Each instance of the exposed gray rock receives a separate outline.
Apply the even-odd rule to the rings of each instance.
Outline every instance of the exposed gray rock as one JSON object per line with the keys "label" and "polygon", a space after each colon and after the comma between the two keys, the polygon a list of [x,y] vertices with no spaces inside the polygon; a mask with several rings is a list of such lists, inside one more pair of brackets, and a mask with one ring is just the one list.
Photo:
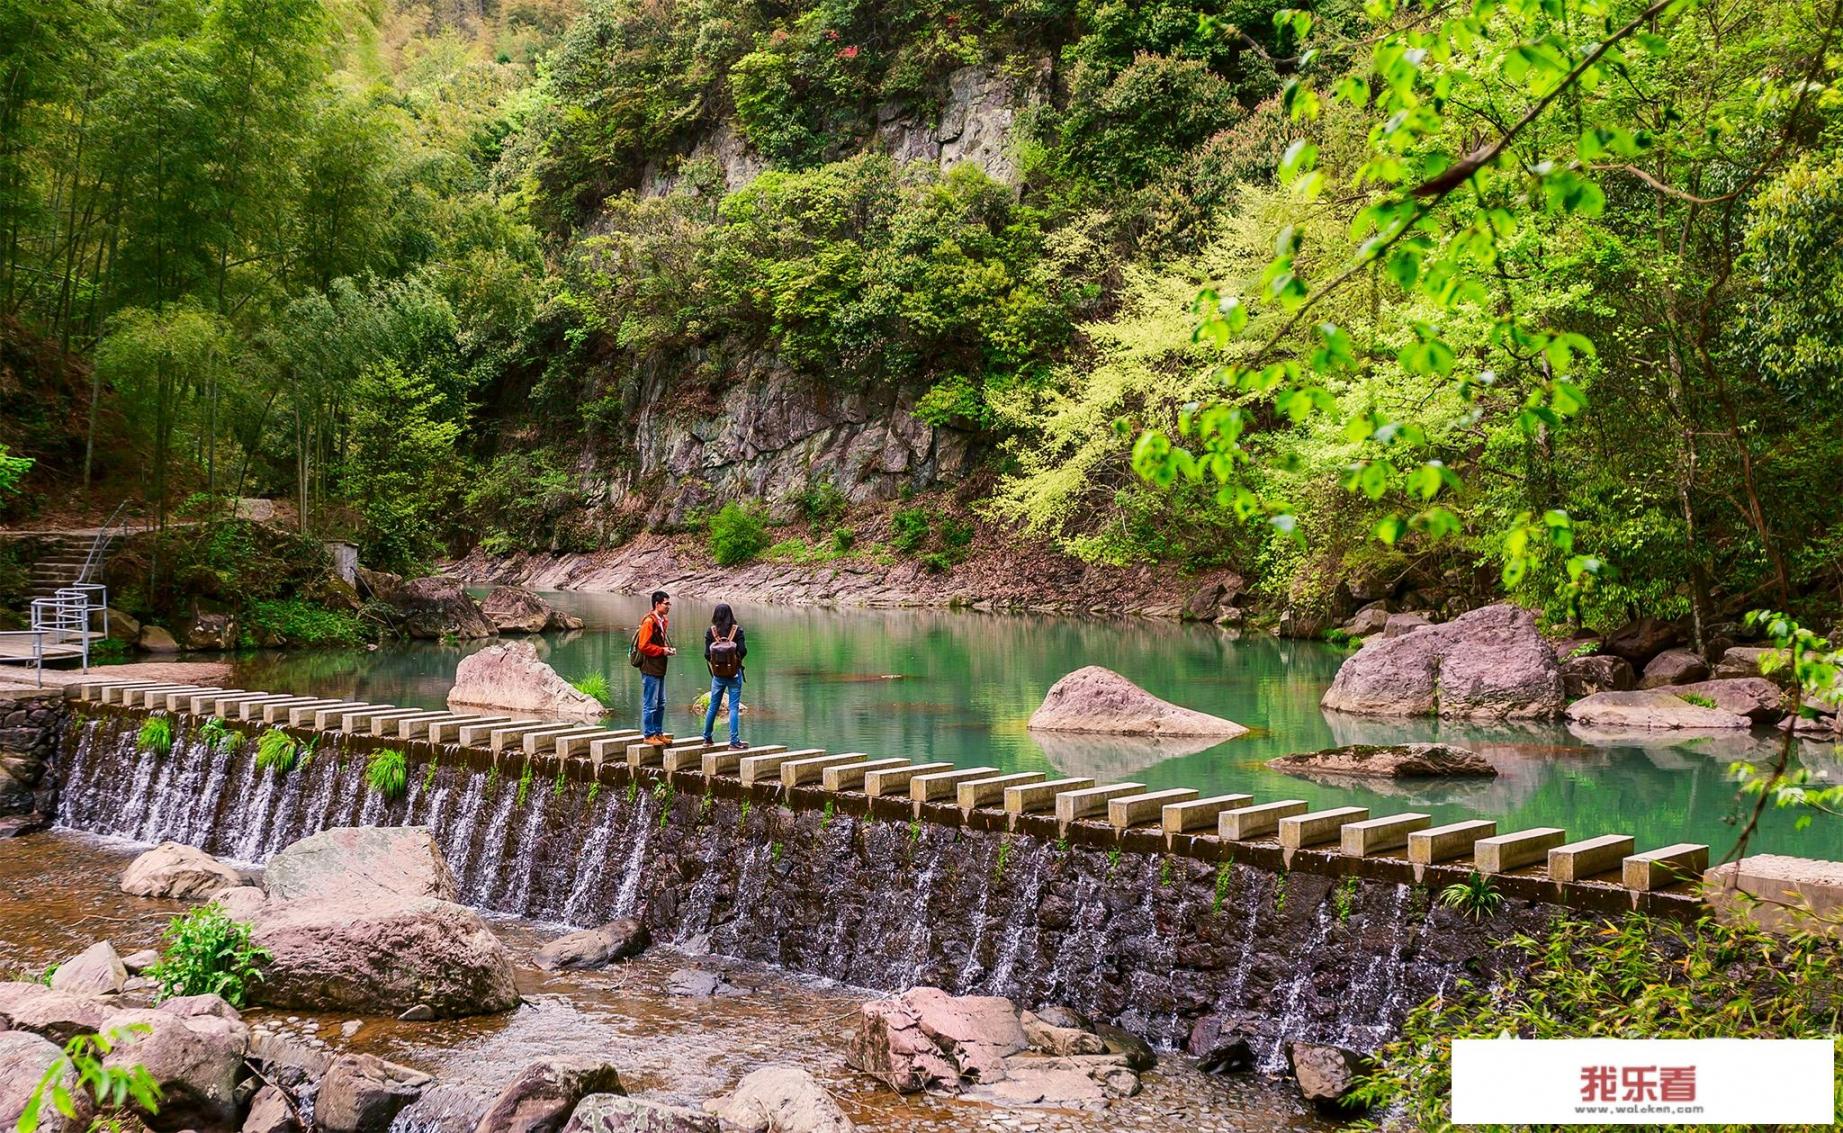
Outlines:
{"label": "exposed gray rock", "polygon": [[386,1133],[397,1114],[414,1101],[433,1080],[428,1075],[368,1054],[336,1056],[324,1077],[315,1098],[314,1119],[317,1126],[328,1133]]}
{"label": "exposed gray rock", "polygon": [[533,958],[538,967],[547,970],[595,968],[640,954],[649,944],[649,935],[643,923],[634,918],[622,918],[599,927],[570,933],[547,943],[537,950]]}
{"label": "exposed gray rock", "polygon": [[532,715],[546,719],[569,719],[596,720],[606,713],[605,705],[575,688],[539,657],[532,643],[521,640],[496,644],[466,656],[457,666],[455,682],[447,697],[450,709],[490,708]]}
{"label": "exposed gray rock", "polygon": [[1425,611],[1404,611],[1390,614],[1382,631],[1385,638],[1392,638],[1404,636],[1418,629],[1435,623],[1432,615]]}
{"label": "exposed gray rock", "polygon": [[1636,676],[1630,663],[1622,658],[1610,655],[1598,654],[1569,658],[1561,663],[1566,696],[1580,697],[1608,691],[1625,691],[1636,687]]}
{"label": "exposed gray rock", "polygon": [[127,971],[132,975],[137,975],[156,965],[160,958],[158,952],[152,949],[143,949],[122,958],[122,962]]}
{"label": "exposed gray rock", "polygon": [[1746,717],[1755,724],[1770,724],[1781,718],[1785,711],[1785,694],[1775,683],[1760,677],[1707,680],[1677,687],[1668,690],[1679,697],[1696,697],[1713,701],[1715,707],[1723,711]]}
{"label": "exposed gray rock", "polygon": [[1674,688],[1598,693],[1575,702],[1566,710],[1566,717],[1572,723],[1592,726],[1600,730],[1705,729],[1747,729],[1753,721],[1736,713],[1697,705],[1684,700]]}
{"label": "exposed gray rock", "polygon": [[1344,1104],[1363,1071],[1364,1062],[1361,1056],[1340,1047],[1295,1041],[1288,1047],[1288,1058],[1304,1099],[1323,1106],[1336,1107]]}
{"label": "exposed gray rock", "polygon": [[158,654],[177,654],[180,650],[180,645],[169,631],[159,626],[143,625],[137,643],[141,651]]}
{"label": "exposed gray rock", "polygon": [[[13,1130],[40,1081],[62,1054],[60,1046],[26,1030],[0,1032],[0,1129]],[[75,1072],[67,1068],[61,1082],[71,1094],[75,1115],[67,1117],[50,1104],[41,1105],[38,1129],[42,1133],[84,1133],[89,1127],[94,1108],[86,1091],[78,1090]]]}
{"label": "exposed gray rock", "polygon": [[1396,745],[1354,745],[1277,757],[1266,764],[1276,770],[1292,773],[1312,773],[1381,778],[1411,778],[1441,776],[1497,776],[1496,768],[1481,756],[1465,748],[1441,743],[1407,743]]}
{"label": "exposed gray rock", "polygon": [[508,1011],[519,1002],[507,949],[471,908],[438,900],[381,898],[370,901],[331,901],[270,902],[256,920],[252,940],[272,955],[255,993],[260,1002],[274,1006],[393,1015],[417,1005],[425,1005],[439,1018]]}
{"label": "exposed gray rock", "polygon": [[497,636],[497,630],[472,597],[466,594],[460,582],[447,577],[433,576],[403,582],[390,602],[398,614],[402,630],[413,638],[434,640],[446,637],[473,639]]}
{"label": "exposed gray rock", "polygon": [[855,1126],[825,1089],[805,1070],[787,1065],[766,1065],[747,1073],[728,1096],[710,1106],[725,1133],[853,1133]]}
{"label": "exposed gray rock", "polygon": [[302,1126],[286,1094],[274,1084],[265,1084],[255,1092],[241,1126],[241,1133],[301,1133]]}
{"label": "exposed gray rock", "polygon": [[433,898],[450,902],[457,897],[457,884],[438,843],[426,827],[365,827],[330,828],[293,843],[272,857],[263,875],[269,898],[277,901],[328,900],[347,901],[374,898]]}
{"label": "exposed gray rock", "polygon": [[954,997],[935,987],[918,987],[899,995],[864,1003],[847,1055],[848,1064],[907,1094],[931,1088],[958,1089],[964,1080],[992,1080],[1004,1074],[1004,1059],[1028,1046],[1016,1007],[1008,998],[977,996]]}
{"label": "exposed gray rock", "polygon": [[533,634],[550,631],[580,630],[583,626],[582,618],[558,610],[540,596],[525,588],[513,586],[501,586],[494,589],[481,603],[481,610],[495,625],[501,634]]}
{"label": "exposed gray rock", "polygon": [[17,981],[0,983],[0,1021],[14,1029],[38,1034],[60,1046],[79,1034],[97,1032],[110,1016],[112,1009],[95,999],[52,989],[40,983]]}
{"label": "exposed gray rock", "polygon": [[210,899],[225,890],[243,884],[240,872],[195,847],[174,841],[164,841],[135,858],[124,873],[120,884],[123,891],[133,896],[187,899]]}
{"label": "exposed gray rock", "polygon": [[234,616],[224,613],[198,612],[183,622],[179,637],[185,649],[193,651],[223,651],[236,648],[238,641],[238,627]]}
{"label": "exposed gray rock", "polygon": [[1559,713],[1564,700],[1560,666],[1528,611],[1505,603],[1474,610],[1446,623],[1424,627],[1399,637],[1372,638],[1343,664],[1320,704],[1327,709],[1368,715],[1495,719],[1551,718]]}
{"label": "exposed gray rock", "polygon": [[231,920],[254,922],[267,900],[266,894],[258,886],[240,885],[220,892],[213,900]]}
{"label": "exposed gray rock", "polygon": [[581,1100],[593,1094],[624,1094],[617,1067],[604,1062],[574,1058],[553,1058],[529,1064],[494,1097],[476,1128],[476,1133],[555,1133],[563,1127]]}
{"label": "exposed gray rock", "polygon": [[87,996],[113,995],[121,992],[128,976],[127,969],[109,941],[100,941],[93,944],[82,953],[63,962],[52,975],[50,986],[55,991]]}
{"label": "exposed gray rock", "polygon": [[1662,652],[1648,662],[1638,683],[1639,689],[1647,689],[1688,684],[1703,680],[1709,676],[1709,667],[1701,657],[1690,651],[1673,649]]}
{"label": "exposed gray rock", "polygon": [[1628,623],[1607,636],[1602,643],[1602,651],[1625,659],[1640,669],[1657,655],[1682,641],[1681,633],[1673,623],[1647,616]]}
{"label": "exposed gray rock", "polygon": [[1341,627],[1351,637],[1366,637],[1385,630],[1392,616],[1385,601],[1376,601],[1363,606]]}
{"label": "exposed gray rock", "polygon": [[1028,1043],[1032,1048],[1054,1055],[1075,1055],[1098,1054],[1105,1052],[1105,1044],[1098,1035],[1085,1028],[1061,1026],[1050,1022],[1035,1013],[1025,1011],[1020,1014],[1020,1022]]}
{"label": "exposed gray rock", "polygon": [[1248,729],[1232,721],[1178,706],[1153,696],[1120,675],[1100,666],[1089,666],[1072,672],[1055,683],[1027,724],[1031,729],[1048,731],[1163,736],[1214,736],[1228,738],[1245,734]]}
{"label": "exposed gray rock", "polygon": [[700,1111],[659,1102],[613,1094],[595,1094],[581,1100],[564,1129],[564,1133],[719,1133],[720,1128],[717,1117]]}
{"label": "exposed gray rock", "polygon": [[[1721,654],[1711,673],[1713,679],[1728,679],[1762,677],[1782,686],[1789,684],[1790,676],[1789,666],[1784,663],[1785,655],[1784,651],[1766,647],[1736,646],[1728,649]],[[1779,662],[1770,673],[1765,671],[1762,664],[1770,658]]]}
{"label": "exposed gray rock", "polygon": [[980,1081],[965,1091],[968,1097],[1001,1105],[1036,1106],[1060,1109],[1101,1110],[1113,1099],[1132,1096],[1139,1090],[1139,1079],[1122,1058],[1110,1055],[1070,1056],[1066,1057],[1019,1054],[1006,1060],[1004,1077],[988,1081]]}
{"label": "exposed gray rock", "polygon": [[398,1113],[395,1128],[423,1133],[474,1133],[492,1100],[477,1089],[463,1084],[435,1082],[425,1087],[412,1103]]}
{"label": "exposed gray rock", "polygon": [[181,1014],[159,1010],[134,1010],[115,1013],[106,1023],[110,1029],[147,1028],[142,1032],[114,1047],[104,1060],[105,1065],[122,1068],[140,1064],[161,1088],[157,1112],[139,1114],[146,1124],[157,1131],[234,1129],[237,1125],[237,1084],[249,1046],[249,1029],[238,1019],[211,1013]]}

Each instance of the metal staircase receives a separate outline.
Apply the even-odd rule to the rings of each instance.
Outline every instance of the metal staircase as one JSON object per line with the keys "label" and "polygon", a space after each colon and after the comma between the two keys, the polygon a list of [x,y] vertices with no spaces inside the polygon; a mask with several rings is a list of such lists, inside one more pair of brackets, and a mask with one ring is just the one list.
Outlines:
{"label": "metal staircase", "polygon": [[52,584],[49,592],[30,600],[30,628],[0,631],[0,663],[26,664],[34,670],[36,683],[42,686],[45,662],[77,660],[85,673],[89,670],[91,643],[108,637],[108,588],[97,581],[110,543],[119,530],[120,519],[126,506],[125,501],[95,533],[81,560],[67,546],[74,536],[62,536],[64,545],[35,565],[34,581],[42,585],[48,573],[54,578],[65,577],[74,566],[75,580],[63,586]]}

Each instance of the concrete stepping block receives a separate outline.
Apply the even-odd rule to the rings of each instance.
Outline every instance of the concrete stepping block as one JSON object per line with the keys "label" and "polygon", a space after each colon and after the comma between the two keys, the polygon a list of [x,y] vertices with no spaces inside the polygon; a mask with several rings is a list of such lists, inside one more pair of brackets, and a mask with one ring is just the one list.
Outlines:
{"label": "concrete stepping block", "polygon": [[1199,828],[1216,828],[1221,813],[1248,806],[1252,801],[1252,795],[1232,793],[1167,804],[1161,810],[1160,826],[1168,836],[1180,834]]}
{"label": "concrete stepping block", "polygon": [[1680,843],[1626,857],[1622,863],[1622,882],[1626,888],[1642,892],[1665,888],[1678,882],[1699,880],[1708,868],[1709,846],[1700,844]]}
{"label": "concrete stepping block", "polygon": [[588,754],[591,760],[598,764],[609,761],[625,761],[628,747],[636,740],[642,738],[639,731],[623,729],[624,730],[610,730],[604,737],[591,741],[588,747]]}
{"label": "concrete stepping block", "polygon": [[265,703],[257,707],[254,716],[263,723],[286,725],[294,708],[304,706],[312,706],[317,707],[338,705],[340,701],[311,697],[295,697]]}
{"label": "concrete stepping block", "polygon": [[106,692],[104,702],[130,707],[140,703],[141,694],[157,691],[163,692],[178,691],[186,687],[174,685],[169,682],[154,682],[113,687]]}
{"label": "concrete stepping block", "polygon": [[1005,789],[1003,799],[1004,811],[1013,816],[1054,810],[1057,796],[1063,793],[1090,789],[1096,785],[1093,779],[1084,777],[1071,777],[1010,786]]}
{"label": "concrete stepping block", "polygon": [[133,687],[150,686],[158,682],[129,680],[91,679],[67,687],[67,698],[74,698],[92,702],[109,702],[109,694],[114,693],[118,696],[121,691]]}
{"label": "concrete stepping block", "polygon": [[1635,840],[1631,835],[1608,834],[1571,843],[1548,850],[1547,862],[1550,878],[1558,882],[1579,882],[1596,875],[1621,868],[1624,859],[1635,851]]}
{"label": "concrete stepping block", "polygon": [[736,773],[744,786],[749,786],[761,783],[780,783],[782,768],[791,761],[826,757],[825,749],[796,749],[790,750],[783,745],[767,745],[734,753],[740,757],[736,765]]}
{"label": "concrete stepping block", "polygon": [[785,788],[794,788],[808,783],[821,781],[824,771],[828,768],[863,762],[867,759],[866,753],[855,752],[851,753],[839,753],[788,760],[779,766],[780,784]]}
{"label": "concrete stepping block", "polygon": [[964,817],[979,807],[1002,803],[1006,789],[1012,787],[1040,783],[1047,777],[1041,772],[1020,772],[987,777],[959,782],[955,787],[955,800]]}
{"label": "concrete stepping block", "polygon": [[107,704],[125,704],[125,694],[131,689],[153,687],[160,683],[152,681],[110,681],[97,683],[94,695],[86,698]]}
{"label": "concrete stepping block", "polygon": [[1502,873],[1545,860],[1548,850],[1562,845],[1566,839],[1565,831],[1560,828],[1538,827],[1478,840],[1474,847],[1474,868],[1481,874]]}
{"label": "concrete stepping block", "polygon": [[289,725],[294,727],[313,726],[321,713],[366,707],[366,702],[344,701],[337,701],[328,705],[297,706],[288,710],[287,717]]}
{"label": "concrete stepping block", "polygon": [[976,767],[939,770],[912,776],[909,782],[909,796],[916,809],[918,818],[923,804],[954,797],[960,783],[1000,775],[999,769],[991,767]]}
{"label": "concrete stepping block", "polygon": [[833,792],[858,791],[865,788],[868,777],[880,772],[895,770],[911,766],[909,759],[897,757],[876,758],[828,767],[821,772],[820,780],[822,789]]}
{"label": "concrete stepping block", "polygon": [[221,689],[194,695],[186,699],[182,710],[192,715],[213,715],[218,701],[225,696],[239,694],[242,690]]}
{"label": "concrete stepping block", "polygon": [[1430,815],[1416,812],[1407,812],[1398,814],[1348,823],[1342,826],[1339,833],[1340,849],[1345,857],[1367,857],[1387,850],[1405,847],[1411,834],[1425,829],[1433,823]]}
{"label": "concrete stepping block", "polygon": [[1066,830],[1067,826],[1077,820],[1098,814],[1105,814],[1109,803],[1114,799],[1138,794],[1144,791],[1144,784],[1133,782],[1124,782],[1067,791],[1057,795],[1055,801],[1055,815],[1059,830]]}
{"label": "concrete stepping block", "polygon": [[217,697],[213,702],[213,714],[227,719],[240,720],[251,719],[248,710],[250,705],[266,703],[280,699],[288,699],[285,695],[260,692],[250,692]]}
{"label": "concrete stepping block", "polygon": [[1168,805],[1196,800],[1200,794],[1196,789],[1176,788],[1118,796],[1107,800],[1107,820],[1117,833],[1135,826],[1161,819],[1163,808]]}
{"label": "concrete stepping block", "polygon": [[430,731],[434,726],[441,724],[456,725],[464,716],[453,713],[444,713],[431,717],[409,717],[399,720],[397,728],[397,737],[404,740],[410,740],[427,738]]}
{"label": "concrete stepping block", "polygon": [[522,740],[525,735],[557,727],[555,722],[540,722],[518,723],[491,727],[487,730],[486,739],[488,748],[496,754],[511,745],[522,751]]}
{"label": "concrete stepping block", "polygon": [[449,743],[458,741],[460,730],[465,727],[492,724],[505,724],[513,722],[512,718],[504,716],[485,716],[463,715],[448,721],[437,721],[430,724],[428,730],[428,739],[433,743]]}
{"label": "concrete stepping block", "polygon": [[514,728],[541,726],[541,722],[533,720],[520,720],[500,721],[487,718],[477,723],[459,722],[455,732],[456,742],[464,746],[489,745],[492,731]]}
{"label": "concrete stepping block", "polygon": [[[121,703],[126,707],[137,707],[152,708],[159,704],[163,704],[166,696],[173,693],[181,693],[199,691],[196,686],[180,684],[166,684],[127,689],[123,691]],[[158,703],[152,698],[159,698]]]}
{"label": "concrete stepping block", "polygon": [[1410,832],[1407,843],[1408,859],[1413,865],[1424,866],[1471,855],[1478,840],[1496,835],[1496,822],[1487,820],[1465,820],[1449,824]]}
{"label": "concrete stepping block", "polygon": [[930,762],[918,764],[909,764],[905,761],[904,765],[868,771],[863,777],[863,790],[871,798],[906,796],[909,792],[911,781],[918,776],[953,770],[954,764],[947,762]]}
{"label": "concrete stepping block", "polygon": [[312,715],[310,723],[315,730],[336,730],[347,713],[357,710],[388,707],[362,702],[353,702],[333,708],[317,710]]}
{"label": "concrete stepping block", "polygon": [[624,754],[625,746],[635,737],[633,732],[597,727],[590,736],[566,736],[557,741],[555,750],[558,757],[595,760],[596,745],[603,745],[602,750],[606,751],[618,748]]}
{"label": "concrete stepping block", "polygon": [[215,694],[237,691],[214,687],[201,687],[167,694],[163,699],[163,705],[168,711],[189,713],[192,701],[196,698]]}
{"label": "concrete stepping block", "polygon": [[1274,836],[1282,819],[1303,815],[1309,810],[1309,804],[1303,800],[1280,800],[1273,802],[1226,810],[1219,815],[1218,837],[1224,840],[1242,841]]}
{"label": "concrete stepping block", "polygon": [[553,753],[562,754],[557,748],[558,743],[566,738],[583,739],[603,736],[606,730],[596,725],[563,725],[553,730],[539,730],[526,733],[521,739],[521,746],[526,755]]}
{"label": "concrete stepping block", "polygon": [[406,740],[414,737],[430,720],[451,719],[453,714],[434,710],[422,710],[395,717],[385,716],[374,718],[372,725],[372,734],[376,737]]}
{"label": "concrete stepping block", "polygon": [[[720,751],[727,751],[727,744],[704,744],[700,738],[694,742],[683,743],[664,749],[661,765],[667,772],[687,771],[697,773],[703,773],[704,757],[708,754]],[[744,753],[735,753],[739,756]]]}
{"label": "concrete stepping block", "polygon": [[1278,829],[1278,841],[1283,850],[1292,851],[1339,840],[1341,828],[1349,823],[1365,821],[1371,816],[1367,807],[1338,807],[1281,818]]}

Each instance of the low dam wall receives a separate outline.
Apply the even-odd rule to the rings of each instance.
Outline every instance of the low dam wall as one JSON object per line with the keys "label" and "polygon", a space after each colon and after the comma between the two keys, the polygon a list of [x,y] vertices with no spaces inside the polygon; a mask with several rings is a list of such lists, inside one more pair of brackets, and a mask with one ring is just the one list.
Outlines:
{"label": "low dam wall", "polygon": [[[1060,823],[1033,795],[1008,814],[998,793],[963,810],[955,794],[938,802],[866,793],[861,770],[849,788],[826,789],[817,753],[746,752],[763,762],[739,767],[733,754],[680,745],[666,752],[630,745],[624,733],[567,725],[465,723],[468,717],[212,690],[93,685],[74,691],[56,762],[58,824],[147,842],[170,838],[253,863],[321,828],[364,824],[429,826],[441,843],[466,900],[485,909],[584,926],[637,915],[658,939],[887,991],[925,982],[959,993],[1007,994],[1029,1005],[1063,1003],[1172,1047],[1206,1047],[1219,1029],[1251,1036],[1259,1059],[1278,1067],[1283,1039],[1302,1038],[1368,1049],[1391,1036],[1408,1009],[1461,979],[1487,980],[1512,958],[1492,945],[1515,932],[1539,933],[1564,907],[1699,916],[1703,906],[1684,884],[1635,890],[1613,880],[1555,881],[1531,866],[1495,878],[1508,899],[1495,915],[1476,922],[1434,900],[1440,888],[1470,873],[1472,859],[1416,865],[1399,852],[1349,854],[1339,842],[1288,848],[1271,838],[1163,830],[1159,805],[1119,829],[1103,814]],[[382,750],[400,752],[408,765],[404,792],[393,799],[367,784],[367,764]],[[256,737],[275,729],[301,746],[296,766],[285,773],[258,767]],[[152,712],[168,720],[173,740],[164,751],[141,744],[139,732]],[[867,756],[831,757],[833,767],[861,767]]]}

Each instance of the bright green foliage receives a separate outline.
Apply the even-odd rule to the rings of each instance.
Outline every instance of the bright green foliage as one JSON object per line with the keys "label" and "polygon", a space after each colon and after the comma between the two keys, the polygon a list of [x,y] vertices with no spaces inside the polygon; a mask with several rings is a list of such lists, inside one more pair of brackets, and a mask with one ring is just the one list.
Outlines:
{"label": "bright green foliage", "polygon": [[365,779],[368,786],[387,800],[400,798],[407,788],[407,766],[404,752],[393,748],[386,748],[375,751],[368,756],[365,769]]}
{"label": "bright green foliage", "polygon": [[94,1109],[100,1111],[91,1128],[120,1128],[119,1124],[109,1113],[131,1102],[146,1114],[157,1114],[162,1091],[146,1067],[134,1062],[128,1065],[106,1065],[104,1059],[120,1046],[128,1046],[152,1029],[146,1024],[137,1023],[100,1033],[76,1035],[64,1044],[61,1054],[47,1068],[26,1099],[14,1127],[14,1133],[35,1133],[44,1123],[46,1103],[65,1118],[74,1120],[78,1113],[72,1091],[65,1081],[67,1076],[75,1076],[77,1090],[88,1095]]}
{"label": "bright green foliage", "polygon": [[357,646],[373,639],[376,631],[356,615],[317,604],[305,598],[294,597],[283,599],[256,599],[249,602],[239,621],[245,640],[252,644],[265,637],[278,638],[293,646],[307,647],[326,646]]}
{"label": "bright green foliage", "polygon": [[294,770],[301,758],[299,746],[294,739],[278,729],[265,730],[258,738],[256,762],[259,769],[271,771],[279,775],[284,775]]}
{"label": "bright green foliage", "polygon": [[[1377,1069],[1363,1080],[1353,1100],[1412,1128],[1445,1128],[1450,1124],[1451,1042],[1457,1038],[1581,1039],[1586,1038],[1820,1038],[1835,1042],[1843,993],[1843,965],[1831,940],[1819,934],[1770,935],[1755,929],[1722,926],[1710,918],[1688,925],[1631,915],[1616,923],[1563,918],[1540,938],[1518,935],[1508,942],[1524,961],[1487,989],[1462,980],[1445,995],[1411,1011],[1400,1038],[1377,1052]],[[1361,1122],[1360,1128],[1378,1128],[1374,1119]]]}
{"label": "bright green foliage", "polygon": [[765,514],[759,506],[732,503],[724,505],[708,522],[707,540],[713,559],[720,566],[735,566],[747,563],[767,549],[770,543]]}
{"label": "bright green foliage", "polygon": [[930,519],[928,511],[921,507],[898,508],[891,516],[892,535],[890,543],[902,552],[913,552],[920,548],[930,534]]}
{"label": "bright green foliage", "polygon": [[169,753],[174,741],[174,733],[171,718],[163,714],[155,714],[144,721],[137,734],[137,747],[156,755],[163,757]]}
{"label": "bright green foliage", "polygon": [[517,452],[502,453],[478,474],[465,493],[465,505],[484,525],[483,547],[491,553],[502,554],[526,547],[553,546],[561,550],[591,551],[598,544],[591,534],[574,525],[571,517],[584,507],[584,495],[571,474],[557,466],[550,451],[541,449],[531,453]]}
{"label": "bright green foliage", "polygon": [[581,675],[571,680],[570,684],[578,691],[605,705],[610,703],[612,693],[606,676],[598,672]]}
{"label": "bright green foliage", "polygon": [[522,807],[526,802],[535,778],[535,774],[532,766],[528,760],[524,765],[517,783],[514,802],[515,806]]}
{"label": "bright green foliage", "polygon": [[242,734],[229,726],[222,717],[212,716],[204,720],[199,729],[199,740],[211,750],[221,755],[234,754],[242,742]]}
{"label": "bright green foliage", "polygon": [[10,456],[5,445],[0,444],[0,497],[16,492],[21,481],[35,463],[31,458]]}
{"label": "bright green foliage", "polygon": [[1489,878],[1473,870],[1465,880],[1447,886],[1439,895],[1440,904],[1476,920],[1482,920],[1496,913],[1503,903],[1504,897]]}
{"label": "bright green foliage", "polygon": [[1690,693],[1679,693],[1677,697],[1692,705],[1705,708],[1717,708],[1717,703],[1711,698],[1702,694]]}
{"label": "bright green foliage", "polygon": [[147,972],[158,988],[159,999],[202,994],[216,994],[234,1006],[242,1006],[250,986],[263,978],[262,966],[270,957],[266,950],[251,944],[251,925],[230,918],[217,903],[210,903],[173,920],[164,933],[161,960]]}
{"label": "bright green foliage", "polygon": [[1836,234],[1843,225],[1843,157],[1821,162],[1808,156],[1779,176],[1750,203],[1744,263],[1757,282],[1744,297],[1743,332],[1768,379],[1784,397],[1843,410],[1843,259],[1836,246]]}

